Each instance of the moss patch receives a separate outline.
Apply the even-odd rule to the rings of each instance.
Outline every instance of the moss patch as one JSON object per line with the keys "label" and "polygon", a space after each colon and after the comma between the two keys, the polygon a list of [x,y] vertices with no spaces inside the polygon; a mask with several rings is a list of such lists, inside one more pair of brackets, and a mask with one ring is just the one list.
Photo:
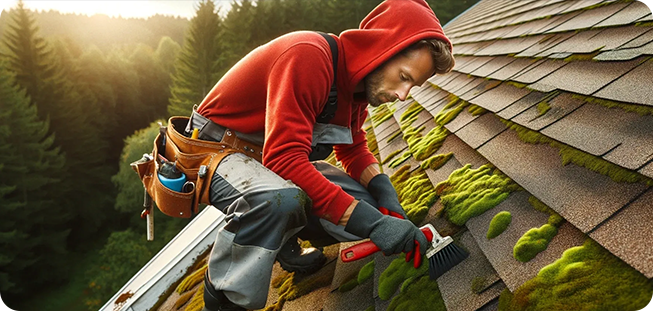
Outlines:
{"label": "moss patch", "polygon": [[447,110],[446,107],[436,115],[435,119],[436,123],[440,124],[441,125],[445,125],[447,124],[457,117],[469,104],[468,102],[462,100],[458,100],[460,101],[456,102],[457,106],[454,108]]}
{"label": "moss patch", "polygon": [[400,136],[402,133],[401,131],[397,131],[397,132],[390,136],[386,141],[386,143],[390,143],[392,141],[396,138]]}
{"label": "moss patch", "polygon": [[548,144],[554,148],[559,149],[559,153],[562,158],[562,164],[565,165],[572,163],[598,173],[609,177],[616,182],[623,182],[634,183],[641,182],[653,187],[653,179],[650,178],[633,171],[624,168],[605,160],[551,139],[537,132],[526,128],[513,122],[501,119],[510,129],[515,130],[522,141],[533,144]]}
{"label": "moss patch", "polygon": [[469,113],[474,116],[478,116],[483,114],[487,112],[488,111],[484,108],[473,104],[471,104],[468,110]]}
{"label": "moss patch", "polygon": [[455,171],[449,176],[448,180],[438,183],[435,188],[435,193],[441,196],[441,202],[445,209],[447,219],[453,223],[460,226],[464,225],[469,218],[477,216],[497,205],[507,198],[510,192],[522,189],[508,177],[488,164],[482,166],[477,169],[471,169],[471,164],[468,165]]}
{"label": "moss patch", "polygon": [[573,54],[564,59],[565,62],[582,61],[592,61],[594,57],[598,55],[600,51],[597,50],[596,52],[588,53]]}
{"label": "moss patch", "polygon": [[402,164],[409,159],[412,155],[413,154],[409,151],[407,151],[400,157],[390,162],[388,166],[391,168],[395,168]]}
{"label": "moss patch", "polygon": [[643,116],[653,115],[653,107],[644,105],[630,104],[629,103],[617,102],[609,100],[576,94],[571,97],[577,99],[578,99],[588,103],[597,104],[609,108],[615,108],[622,109],[626,111],[636,113]]}
{"label": "moss patch", "polygon": [[445,311],[447,310],[436,282],[429,279],[429,276],[423,276],[408,285],[395,297],[393,299],[387,309],[387,311],[393,311],[397,310],[406,311]]}
{"label": "moss patch", "polygon": [[420,164],[421,169],[431,169],[436,170],[443,166],[445,164],[453,157],[453,153],[449,152],[451,153],[445,154],[439,154],[431,157],[427,159]]}
{"label": "moss patch", "polygon": [[479,294],[486,288],[486,284],[487,280],[485,277],[476,277],[472,280],[471,285],[471,291],[477,294]]}
{"label": "moss patch", "polygon": [[402,125],[405,124],[410,124],[417,120],[419,113],[424,110],[423,106],[422,106],[417,102],[413,102],[402,114],[400,118],[400,122]]}
{"label": "moss patch", "polygon": [[513,249],[513,257],[522,262],[527,262],[533,259],[536,255],[545,250],[550,242],[559,230],[555,227],[547,223],[539,228],[533,228],[527,231],[517,242]]}
{"label": "moss patch", "polygon": [[398,258],[392,261],[388,268],[384,271],[382,273],[379,279],[379,285],[378,289],[379,297],[383,300],[389,300],[399,287],[405,280],[418,275],[422,275],[428,272],[428,264],[422,264],[418,270],[413,267],[413,262],[405,262],[405,254],[400,254]]}
{"label": "moss patch", "polygon": [[519,88],[526,88],[527,86],[527,84],[520,83],[512,81],[508,81],[510,82],[505,82],[509,85]]}
{"label": "moss patch", "polygon": [[370,118],[374,127],[377,127],[382,123],[391,118],[396,110],[393,103],[389,104],[388,103],[380,105],[373,110]]}
{"label": "moss patch", "polygon": [[314,290],[322,287],[329,286],[331,283],[333,275],[329,273],[318,273],[318,274],[296,277],[294,272],[290,273],[284,271],[281,275],[271,281],[271,286],[278,289],[279,299],[277,302],[265,308],[265,311],[281,311],[286,301],[294,300],[309,293]]}
{"label": "moss patch", "polygon": [[551,108],[551,107],[548,102],[544,101],[541,102],[537,104],[538,116],[542,116],[546,114]]}
{"label": "moss patch", "polygon": [[386,157],[381,163],[381,164],[385,164],[392,159],[402,151],[403,150],[395,150]]}
{"label": "moss patch", "polygon": [[500,300],[499,310],[509,310],[513,311],[532,310],[640,310],[650,302],[653,294],[653,282],[594,242],[589,239],[581,246],[573,247],[565,251],[560,259],[541,269],[535,278],[525,283],[514,292],[514,297],[504,291]]}
{"label": "moss patch", "polygon": [[498,236],[505,231],[510,224],[512,219],[511,213],[506,211],[501,211],[495,215],[491,221],[486,235],[487,239],[492,239]]}
{"label": "moss patch", "polygon": [[374,272],[375,262],[372,260],[364,266],[361,269],[358,274],[357,280],[359,284],[361,284],[371,278],[374,274]]}
{"label": "moss patch", "polygon": [[528,200],[529,202],[536,210],[549,214],[548,224],[549,224],[558,228],[563,224],[565,220],[558,214],[552,209],[546,205],[534,196],[530,196]]}
{"label": "moss patch", "polygon": [[398,194],[398,198],[407,215],[409,220],[416,224],[421,223],[428,213],[428,211],[438,198],[433,186],[424,170],[419,169],[414,172],[410,172],[410,165],[405,165],[393,174],[390,178]]}

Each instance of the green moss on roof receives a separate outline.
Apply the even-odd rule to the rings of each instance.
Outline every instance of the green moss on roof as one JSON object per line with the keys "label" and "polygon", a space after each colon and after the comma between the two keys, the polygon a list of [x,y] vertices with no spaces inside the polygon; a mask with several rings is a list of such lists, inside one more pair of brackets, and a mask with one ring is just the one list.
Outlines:
{"label": "green moss on roof", "polygon": [[447,129],[442,126],[436,126],[427,133],[424,137],[420,137],[419,139],[409,143],[409,147],[413,154],[415,158],[419,161],[425,160],[436,152],[441,147],[444,142],[446,138],[450,133]]}
{"label": "green moss on roof", "polygon": [[373,110],[370,118],[374,127],[377,127],[382,123],[387,120],[391,118],[396,110],[393,103],[389,104],[387,103],[379,106],[374,109]]}
{"label": "green moss on roof", "polygon": [[562,311],[571,310],[640,310],[650,302],[653,294],[653,282],[606,250],[597,243],[589,239],[581,246],[573,247],[565,251],[560,259],[541,269],[536,277],[530,280],[515,290],[514,296],[505,291],[500,299],[499,311],[543,310],[558,310]]}
{"label": "green moss on roof", "polygon": [[386,141],[386,143],[389,143],[396,138],[402,134],[402,131],[397,131],[397,132],[390,136]]}
{"label": "green moss on roof", "polygon": [[381,163],[381,164],[385,164],[391,160],[403,150],[398,149],[389,154]]}
{"label": "green moss on roof", "polygon": [[428,211],[434,204],[438,197],[429,179],[424,170],[420,168],[414,172],[410,172],[410,165],[405,165],[396,172],[390,178],[398,194],[398,197],[409,219],[416,224],[421,223],[428,213]]}
{"label": "green moss on roof", "polygon": [[506,121],[501,119],[510,129],[515,130],[522,141],[533,144],[548,144],[553,147],[559,149],[559,153],[562,158],[562,164],[565,165],[572,163],[598,173],[610,177],[614,182],[643,183],[653,187],[653,179],[640,174],[634,171],[628,170],[608,161],[556,141],[551,139],[540,133],[529,129],[510,121]]}
{"label": "green moss on roof", "polygon": [[538,116],[542,116],[546,114],[551,108],[551,107],[548,102],[544,101],[541,102],[537,104]]}
{"label": "green moss on roof", "polygon": [[432,156],[421,163],[420,166],[423,170],[428,169],[436,170],[443,166],[445,164],[453,157],[453,153],[451,151],[450,153],[444,154],[439,154]]}
{"label": "green moss on roof", "polygon": [[526,88],[527,86],[527,84],[517,82],[513,81],[508,81],[510,82],[505,82],[509,85],[519,88]]}
{"label": "green moss on roof", "polygon": [[449,110],[443,109],[435,118],[436,123],[437,123],[443,126],[447,124],[457,117],[463,110],[463,109],[469,105],[469,103],[465,101],[461,100],[455,108]]}
{"label": "green moss on roof", "polygon": [[510,224],[512,219],[511,213],[507,211],[501,211],[494,216],[491,221],[486,235],[487,240],[492,239],[498,236],[505,231]]}
{"label": "green moss on roof", "polygon": [[470,288],[473,293],[478,294],[479,294],[486,288],[487,278],[483,277],[476,277],[472,280]]}
{"label": "green moss on roof", "polygon": [[488,164],[482,166],[477,169],[471,169],[471,163],[453,172],[446,181],[441,182],[436,185],[435,190],[436,194],[441,195],[441,202],[444,208],[448,220],[457,225],[462,226],[471,218],[481,214],[497,205],[507,198],[510,192],[522,189],[508,177]]}
{"label": "green moss on roof", "polygon": [[414,281],[409,283],[406,287],[402,289],[401,293],[394,297],[387,309],[387,311],[393,311],[397,310],[404,311],[419,311],[423,310],[436,311],[445,311],[447,310],[436,282],[429,279],[429,276],[423,276]]}
{"label": "green moss on roof", "polygon": [[419,113],[424,110],[423,106],[422,106],[417,102],[413,102],[402,114],[400,118],[400,122],[402,125],[406,124],[410,124],[416,120],[417,120]]}
{"label": "green moss on roof", "polygon": [[583,53],[573,54],[565,58],[563,61],[567,62],[582,61],[593,61],[594,57],[596,57],[599,53],[602,48],[603,47],[599,48],[594,52],[590,53]]}
{"label": "green moss on roof", "polygon": [[418,269],[413,268],[413,261],[407,262],[405,260],[405,254],[401,253],[397,259],[393,260],[387,269],[382,272],[379,278],[378,294],[380,299],[385,300],[389,300],[402,283],[406,280],[414,276],[426,274],[428,271],[428,265],[426,260]]}
{"label": "green moss on roof", "polygon": [[347,281],[339,287],[339,292],[345,292],[349,291],[368,280],[374,275],[374,261],[372,260],[362,267],[357,274],[354,275],[351,279]]}
{"label": "green moss on roof", "polygon": [[401,157],[397,158],[391,162],[390,162],[388,166],[391,168],[395,168],[400,165],[407,161],[412,155],[413,154],[409,151],[408,151],[403,154],[402,155]]}
{"label": "green moss on roof", "polygon": [[653,115],[653,107],[644,105],[640,105],[627,103],[613,101],[594,97],[586,96],[576,94],[571,96],[576,99],[582,100],[588,103],[597,104],[609,108],[617,108],[622,109],[626,111],[636,113],[643,116]]}
{"label": "green moss on roof", "polygon": [[473,104],[470,104],[468,111],[472,116],[478,116],[483,114],[487,112],[488,111],[484,108]]}
{"label": "green moss on roof", "polygon": [[357,279],[358,283],[361,284],[371,278],[374,274],[375,261],[373,260],[361,268],[361,269],[358,274]]}
{"label": "green moss on roof", "polygon": [[558,228],[563,224],[565,220],[557,213],[552,209],[538,199],[534,196],[530,196],[528,200],[531,205],[537,210],[550,215],[547,223]]}
{"label": "green moss on roof", "polygon": [[550,242],[559,230],[555,227],[547,223],[539,228],[533,228],[527,231],[517,242],[513,249],[513,257],[522,262],[527,262],[533,259],[536,255],[545,250]]}

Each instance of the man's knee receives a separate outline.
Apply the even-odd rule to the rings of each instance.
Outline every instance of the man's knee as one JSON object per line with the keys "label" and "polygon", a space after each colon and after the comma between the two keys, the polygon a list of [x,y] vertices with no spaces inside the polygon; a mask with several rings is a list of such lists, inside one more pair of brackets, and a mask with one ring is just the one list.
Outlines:
{"label": "man's knee", "polygon": [[304,191],[297,187],[290,187],[288,188],[284,188],[272,190],[267,193],[268,199],[274,212],[283,218],[288,218],[290,223],[294,223],[298,225],[305,225],[307,221],[307,214],[310,210],[311,204],[311,200]]}

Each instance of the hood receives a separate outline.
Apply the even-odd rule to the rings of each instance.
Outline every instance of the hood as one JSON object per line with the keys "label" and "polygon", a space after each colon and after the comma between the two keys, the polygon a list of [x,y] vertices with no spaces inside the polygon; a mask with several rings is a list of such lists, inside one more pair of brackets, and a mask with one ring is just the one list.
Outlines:
{"label": "hood", "polygon": [[438,19],[427,3],[423,0],[387,0],[380,4],[365,17],[361,23],[359,29],[346,30],[339,35],[346,63],[349,85],[352,89],[367,75],[380,65],[405,48],[422,39],[440,39],[451,44],[450,40],[446,37]]}

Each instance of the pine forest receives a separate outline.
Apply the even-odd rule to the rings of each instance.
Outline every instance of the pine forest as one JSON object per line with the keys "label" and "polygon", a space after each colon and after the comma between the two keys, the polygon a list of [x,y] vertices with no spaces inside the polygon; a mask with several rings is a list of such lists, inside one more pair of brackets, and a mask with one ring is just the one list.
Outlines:
{"label": "pine forest", "polygon": [[[188,115],[226,71],[252,49],[282,34],[296,30],[315,30],[338,34],[345,29],[356,28],[364,16],[379,4],[381,0],[236,0],[227,12],[210,0],[195,4],[195,16],[190,19],[158,15],[145,19],[112,18],[105,15],[92,16],[28,10],[21,0],[0,15],[0,222],[0,289],[4,303],[17,310],[97,310],[190,221],[166,216],[155,211],[157,239],[146,242],[146,223],[140,217],[143,201],[143,186],[128,164],[152,151],[152,142],[162,124],[172,115]],[[476,2],[472,0],[428,0],[443,25]]]}

